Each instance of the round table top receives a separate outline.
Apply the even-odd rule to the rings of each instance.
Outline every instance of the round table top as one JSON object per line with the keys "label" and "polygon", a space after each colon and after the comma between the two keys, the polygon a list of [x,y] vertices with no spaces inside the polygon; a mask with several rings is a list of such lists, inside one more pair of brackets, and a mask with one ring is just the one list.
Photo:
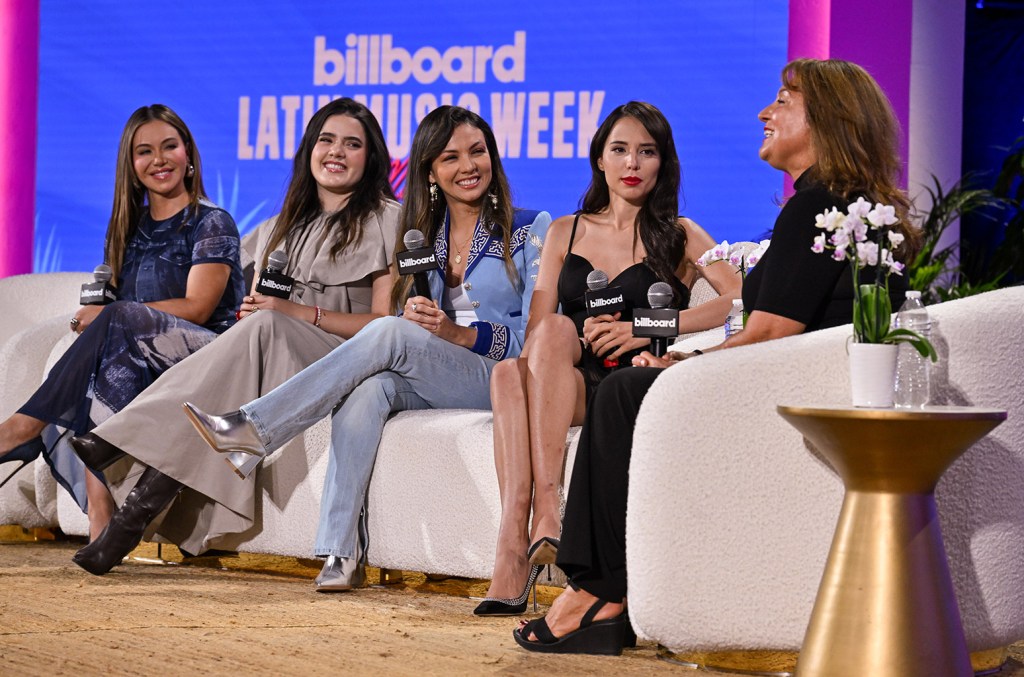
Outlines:
{"label": "round table top", "polygon": [[776,410],[781,414],[808,417],[889,420],[977,420],[981,419],[1006,420],[1007,410],[984,407],[964,406],[929,406],[922,408],[864,408],[847,405],[829,406],[813,406],[785,405],[779,404]]}

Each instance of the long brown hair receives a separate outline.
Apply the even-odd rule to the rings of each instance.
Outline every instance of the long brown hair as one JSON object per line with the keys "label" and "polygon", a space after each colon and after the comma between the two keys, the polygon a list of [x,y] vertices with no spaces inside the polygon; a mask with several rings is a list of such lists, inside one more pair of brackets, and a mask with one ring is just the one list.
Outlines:
{"label": "long brown hair", "polygon": [[660,279],[671,284],[675,283],[675,272],[685,252],[686,231],[678,222],[678,200],[681,178],[680,164],[669,122],[658,108],[646,102],[631,101],[614,109],[599,126],[590,144],[591,182],[579,205],[582,213],[595,214],[607,208],[610,202],[609,187],[605,176],[598,164],[613,128],[622,118],[629,117],[640,123],[655,141],[661,162],[656,182],[637,215],[634,225],[634,246],[638,236],[643,243],[646,253],[646,263]]}
{"label": "long brown hair", "polygon": [[189,209],[193,215],[198,208],[199,200],[206,198],[202,177],[202,168],[200,156],[192,135],[184,121],[170,108],[160,103],[141,107],[134,111],[126,123],[120,139],[116,169],[113,207],[105,238],[104,254],[106,263],[111,267],[114,281],[118,278],[123,262],[125,249],[144,210],[147,194],[134,169],[133,144],[135,134],[141,126],[153,121],[162,121],[172,126],[178,133],[185,148],[189,163],[193,168],[193,172],[186,172],[184,182],[189,198]]}
{"label": "long brown hair", "polygon": [[816,164],[809,169],[810,177],[834,193],[850,199],[863,195],[867,200],[893,205],[900,220],[896,227],[906,238],[896,255],[902,261],[912,260],[920,246],[921,232],[909,223],[910,201],[899,187],[901,164],[898,148],[899,124],[888,99],[877,83],[862,67],[844,60],[797,59],[783,67],[781,79],[786,89],[803,94],[807,121],[817,158]]}
{"label": "long brown hair", "polygon": [[[431,205],[429,176],[433,161],[443,152],[457,127],[466,124],[482,131],[491,164],[492,176],[487,196],[482,200],[480,220],[492,236],[501,237],[506,271],[513,286],[518,286],[519,278],[512,258],[511,241],[514,212],[509,184],[502,166],[494,134],[487,122],[477,114],[464,108],[446,105],[433,110],[420,122],[411,145],[405,196],[402,211],[397,251],[404,251],[404,234],[412,229],[421,230],[429,247],[439,234],[447,208],[447,201],[443,191],[438,191],[437,204]],[[396,280],[392,290],[392,306],[396,309],[401,307],[409,293],[412,276],[402,276]],[[492,195],[496,198],[497,206],[489,199]]]}
{"label": "long brown hair", "polygon": [[314,114],[307,126],[294,157],[292,175],[282,208],[269,239],[262,266],[266,266],[269,253],[273,251],[293,233],[298,233],[317,219],[323,212],[311,166],[311,154],[326,121],[335,115],[346,115],[358,121],[362,126],[366,139],[367,156],[363,176],[344,208],[328,217],[327,229],[334,237],[330,253],[332,260],[350,244],[358,243],[362,235],[363,223],[371,213],[381,209],[385,199],[395,199],[389,180],[390,168],[390,157],[380,125],[367,107],[351,98],[340,98],[325,105]]}

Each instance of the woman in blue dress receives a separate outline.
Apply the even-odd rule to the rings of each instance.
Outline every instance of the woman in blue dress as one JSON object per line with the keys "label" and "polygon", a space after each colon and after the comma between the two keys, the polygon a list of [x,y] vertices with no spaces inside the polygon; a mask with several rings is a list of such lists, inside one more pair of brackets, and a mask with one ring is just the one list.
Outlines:
{"label": "woman in blue dress", "polygon": [[514,210],[492,130],[479,115],[458,107],[442,106],[424,117],[413,140],[401,231],[421,230],[437,258],[437,267],[429,271],[430,297],[409,294],[410,279],[398,281],[391,297],[404,315],[376,320],[353,338],[264,397],[242,406],[240,411],[219,418],[191,408],[191,418],[206,440],[219,451],[240,451],[262,458],[332,412],[332,442],[314,554],[327,559],[316,581],[317,591],[346,590],[363,583],[364,573],[359,525],[360,514],[385,421],[392,412],[411,409],[442,408],[489,409],[489,375],[499,360],[520,354],[541,243],[551,217],[545,212]]}
{"label": "woman in blue dress", "polygon": [[44,383],[18,411],[0,425],[0,462],[32,460],[43,454],[57,480],[89,514],[91,538],[101,533],[113,510],[113,502],[102,481],[84,468],[67,443],[67,431],[81,435],[123,408],[166,369],[202,347],[233,324],[244,290],[239,258],[240,243],[236,225],[229,214],[206,200],[199,151],[187,126],[170,108],[157,104],[136,109],[124,127],[118,153],[113,208],[106,235],[104,258],[112,270],[117,300],[111,304],[83,306],[70,321],[70,330],[80,335],[50,371]]}

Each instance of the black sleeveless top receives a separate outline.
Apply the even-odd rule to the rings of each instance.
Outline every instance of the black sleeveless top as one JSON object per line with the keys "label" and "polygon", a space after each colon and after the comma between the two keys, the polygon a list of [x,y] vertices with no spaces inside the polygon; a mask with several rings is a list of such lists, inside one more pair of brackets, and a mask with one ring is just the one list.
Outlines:
{"label": "black sleeveless top", "polygon": [[[576,326],[578,334],[582,336],[583,326],[587,314],[583,296],[588,289],[585,278],[595,269],[588,259],[571,252],[578,222],[581,214],[577,213],[575,217],[566,254],[558,280],[557,291],[562,314],[571,318]],[[609,281],[609,286],[618,286],[622,289],[625,308],[622,312],[620,321],[632,321],[634,307],[649,308],[647,296],[650,285],[662,281],[645,262],[638,262],[626,268],[613,279]],[[678,308],[685,308],[689,301],[689,290],[674,276],[670,282],[674,295],[672,306]]]}
{"label": "black sleeveless top", "polygon": [[[585,278],[595,269],[588,259],[572,252],[576,229],[581,213],[576,213],[566,254],[558,280],[557,291],[562,314],[572,319],[577,329],[578,335],[582,336],[584,320],[588,317],[583,296],[588,289]],[[620,321],[632,321],[634,308],[649,308],[647,294],[650,286],[661,280],[645,262],[638,262],[625,269],[609,282],[609,286],[621,287],[625,307],[620,316]],[[588,401],[601,380],[616,369],[631,366],[632,357],[639,354],[644,348],[629,351],[618,358],[617,363],[611,363],[593,353],[589,346],[583,346],[581,360],[578,366],[583,375]],[[673,307],[683,308],[688,306],[690,293],[685,285],[673,277],[669,283],[673,289]]]}

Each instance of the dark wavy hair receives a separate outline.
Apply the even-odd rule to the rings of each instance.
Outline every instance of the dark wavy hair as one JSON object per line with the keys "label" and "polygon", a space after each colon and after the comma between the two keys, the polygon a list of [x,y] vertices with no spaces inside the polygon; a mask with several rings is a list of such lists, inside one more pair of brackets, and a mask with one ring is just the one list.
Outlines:
{"label": "dark wavy hair", "polygon": [[909,223],[910,201],[899,187],[901,164],[899,153],[899,125],[889,101],[875,80],[859,65],[843,60],[796,59],[783,68],[781,78],[785,89],[803,94],[806,118],[817,160],[807,171],[810,177],[834,193],[850,199],[863,195],[867,200],[893,205],[900,220],[895,227],[906,237],[895,256],[902,261],[911,261],[920,247],[921,232]]}
{"label": "dark wavy hair", "polygon": [[107,264],[111,267],[116,285],[123,262],[125,248],[137,225],[147,200],[147,191],[135,172],[133,147],[134,137],[141,126],[154,121],[162,121],[173,127],[178,133],[186,151],[188,162],[192,167],[191,175],[186,171],[184,185],[189,197],[189,214],[194,215],[198,208],[199,201],[206,198],[202,177],[202,165],[198,149],[187,125],[172,109],[162,104],[153,104],[135,109],[126,123],[120,139],[115,176],[114,202],[105,238],[104,257]]}
{"label": "dark wavy hair", "polygon": [[630,117],[639,122],[655,141],[661,162],[656,183],[637,215],[634,227],[634,248],[638,236],[646,252],[645,262],[661,280],[672,284],[676,278],[676,270],[685,253],[686,233],[678,221],[678,210],[680,183],[680,166],[670,124],[661,111],[650,103],[631,101],[614,109],[603,121],[593,137],[590,147],[591,182],[580,202],[580,210],[587,214],[595,214],[607,208],[610,202],[609,188],[604,174],[598,164],[613,128],[623,118]]}
{"label": "dark wavy hair", "polygon": [[[482,132],[491,164],[492,177],[488,192],[481,201],[480,220],[492,236],[501,238],[506,271],[513,286],[519,286],[519,277],[511,255],[511,240],[514,211],[510,187],[502,165],[493,131],[486,121],[476,113],[461,107],[445,105],[434,109],[420,122],[411,145],[406,188],[396,251],[405,251],[403,238],[406,232],[415,229],[422,232],[428,246],[432,245],[441,229],[448,203],[443,191],[438,191],[437,203],[431,206],[429,177],[433,161],[438,158],[447,146],[456,128],[468,124]],[[396,280],[392,290],[392,306],[398,310],[408,296],[412,276],[402,276]],[[490,196],[497,197],[497,207],[493,205]]]}
{"label": "dark wavy hair", "polygon": [[310,226],[324,212],[318,193],[318,187],[311,170],[311,153],[328,118],[338,115],[344,115],[359,121],[364,131],[367,152],[365,168],[361,179],[344,208],[328,217],[327,228],[334,235],[330,253],[333,260],[348,246],[361,240],[363,224],[370,214],[380,210],[387,199],[395,199],[390,182],[390,157],[381,127],[371,111],[364,105],[350,98],[340,98],[325,105],[314,114],[307,126],[294,157],[292,174],[285,198],[264,254],[262,266],[266,266],[268,255],[291,236]]}

